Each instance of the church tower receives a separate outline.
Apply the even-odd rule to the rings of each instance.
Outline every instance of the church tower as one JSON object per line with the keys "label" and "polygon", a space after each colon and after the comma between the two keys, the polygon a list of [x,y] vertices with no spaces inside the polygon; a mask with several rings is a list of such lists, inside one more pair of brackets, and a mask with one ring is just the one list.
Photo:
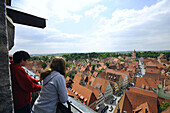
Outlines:
{"label": "church tower", "polygon": [[134,48],[133,55],[132,54],[133,58],[137,59],[136,58],[136,52]]}

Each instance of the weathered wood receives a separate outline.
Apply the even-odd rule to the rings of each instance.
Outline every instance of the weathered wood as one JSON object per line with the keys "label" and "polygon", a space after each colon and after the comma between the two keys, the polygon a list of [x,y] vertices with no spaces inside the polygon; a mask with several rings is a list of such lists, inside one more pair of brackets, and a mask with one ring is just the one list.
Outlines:
{"label": "weathered wood", "polygon": [[9,68],[8,45],[7,28],[6,15],[6,5],[5,0],[0,0],[0,21],[1,19],[0,24],[0,113],[12,113],[13,111],[13,104],[12,99],[13,101],[12,97],[11,82],[9,71]]}
{"label": "weathered wood", "polygon": [[6,5],[12,6],[11,5],[11,0],[6,0]]}
{"label": "weathered wood", "polygon": [[9,7],[7,7],[7,15],[11,18],[14,23],[16,23],[26,25],[35,27],[44,28],[46,27],[46,20],[43,18],[39,17],[29,14],[19,11],[13,9]]}
{"label": "weathered wood", "polygon": [[6,17],[7,22],[7,26],[8,40],[8,49],[11,50],[14,45],[14,38],[15,26],[13,24],[12,18],[11,20],[7,15]]}

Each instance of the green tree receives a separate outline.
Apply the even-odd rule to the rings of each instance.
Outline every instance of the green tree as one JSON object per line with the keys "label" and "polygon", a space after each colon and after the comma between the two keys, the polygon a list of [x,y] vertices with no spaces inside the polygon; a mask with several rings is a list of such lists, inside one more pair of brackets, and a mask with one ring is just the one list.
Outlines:
{"label": "green tree", "polygon": [[44,70],[47,66],[48,65],[44,62],[43,61],[41,65]]}
{"label": "green tree", "polygon": [[103,71],[101,70],[96,70],[96,72],[101,73]]}
{"label": "green tree", "polygon": [[71,64],[66,61],[66,67],[71,67]]}
{"label": "green tree", "polygon": [[168,69],[168,72],[170,72],[170,69]]}
{"label": "green tree", "polygon": [[108,68],[109,65],[109,62],[105,62],[105,64]]}
{"label": "green tree", "polygon": [[138,58],[137,60],[136,58],[135,61],[139,62]]}
{"label": "green tree", "polygon": [[160,106],[161,111],[164,111],[169,105],[170,107],[170,103],[168,102],[164,102],[162,106]]}
{"label": "green tree", "polygon": [[124,62],[124,59],[120,59],[121,62]]}
{"label": "green tree", "polygon": [[92,70],[95,70],[95,65],[93,63],[92,68]]}

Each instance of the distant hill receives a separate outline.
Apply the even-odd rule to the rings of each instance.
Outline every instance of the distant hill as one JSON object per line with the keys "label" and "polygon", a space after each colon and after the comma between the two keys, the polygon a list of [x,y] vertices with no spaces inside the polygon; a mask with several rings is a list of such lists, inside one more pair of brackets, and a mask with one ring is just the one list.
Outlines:
{"label": "distant hill", "polygon": [[70,53],[55,53],[53,54],[29,54],[32,56],[61,56],[65,54],[72,54]]}
{"label": "distant hill", "polygon": [[[31,56],[43,56],[41,55],[50,56],[61,56],[65,54],[73,54],[71,53],[54,53],[50,54],[31,54]],[[86,52],[89,53],[131,53],[134,51],[116,51],[114,52]],[[170,50],[151,50],[151,52],[170,52]],[[136,49],[136,52],[148,52],[146,51],[137,51]],[[84,53],[82,52],[72,52],[75,53]]]}

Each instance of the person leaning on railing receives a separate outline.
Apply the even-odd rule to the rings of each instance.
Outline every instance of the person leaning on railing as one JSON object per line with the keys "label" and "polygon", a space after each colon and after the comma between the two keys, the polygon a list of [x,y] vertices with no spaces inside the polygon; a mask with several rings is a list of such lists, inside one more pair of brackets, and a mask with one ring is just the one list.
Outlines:
{"label": "person leaning on railing", "polygon": [[54,57],[50,63],[48,68],[44,70],[40,73],[40,80],[42,80],[42,88],[39,95],[34,104],[32,108],[32,112],[35,113],[56,113],[57,105],[58,102],[65,103],[68,99],[68,94],[66,88],[66,84],[65,80],[66,74],[66,64],[65,60],[61,57]]}
{"label": "person leaning on railing", "polygon": [[31,106],[30,104],[32,100],[31,93],[33,92],[40,91],[42,86],[40,85],[35,84],[35,82],[38,82],[39,80],[34,79],[29,76],[22,67],[26,65],[30,56],[27,52],[23,51],[18,51],[14,53],[13,57],[13,61],[11,60],[10,68],[11,74],[12,85],[12,89],[14,104],[14,112],[17,113],[30,113],[31,111]]}

